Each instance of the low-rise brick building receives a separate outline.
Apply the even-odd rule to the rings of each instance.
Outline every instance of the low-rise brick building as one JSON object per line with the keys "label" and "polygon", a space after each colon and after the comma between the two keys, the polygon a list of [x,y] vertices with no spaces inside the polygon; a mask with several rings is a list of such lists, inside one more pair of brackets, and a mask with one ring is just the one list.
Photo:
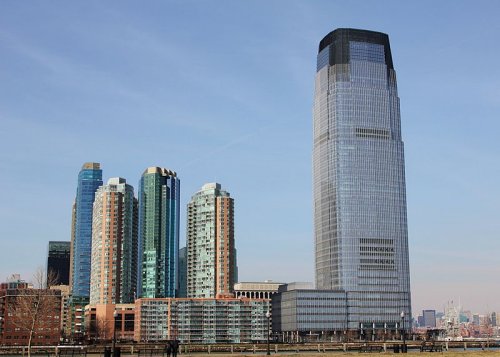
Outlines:
{"label": "low-rise brick building", "polygon": [[13,280],[0,284],[0,344],[5,345],[28,345],[30,333],[33,325],[32,345],[58,345],[61,335],[61,294],[60,290],[40,289],[31,288],[29,284],[21,280],[16,276]]}

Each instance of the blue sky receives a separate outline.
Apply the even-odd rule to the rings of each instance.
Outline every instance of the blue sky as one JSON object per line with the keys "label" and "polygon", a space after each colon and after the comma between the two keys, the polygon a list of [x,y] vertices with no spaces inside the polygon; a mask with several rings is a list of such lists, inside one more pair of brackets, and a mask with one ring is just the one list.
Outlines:
{"label": "blue sky", "polygon": [[313,85],[318,41],[337,27],[363,28],[388,33],[397,74],[405,145],[413,306],[416,313],[423,308],[441,308],[448,300],[461,301],[463,306],[478,312],[500,311],[500,247],[499,190],[500,164],[500,86],[498,1],[240,1],[80,1],[3,1],[0,6],[0,199],[1,280],[18,271],[28,280],[37,267],[44,264],[48,240],[69,240],[71,207],[76,188],[77,175],[83,161],[101,162],[105,178],[122,176],[135,187],[146,166],[163,166],[178,172],[182,187],[181,243],[184,239],[185,203],[206,182],[218,181],[235,197],[235,218],[240,280],[314,281],[311,193],[311,146]]}

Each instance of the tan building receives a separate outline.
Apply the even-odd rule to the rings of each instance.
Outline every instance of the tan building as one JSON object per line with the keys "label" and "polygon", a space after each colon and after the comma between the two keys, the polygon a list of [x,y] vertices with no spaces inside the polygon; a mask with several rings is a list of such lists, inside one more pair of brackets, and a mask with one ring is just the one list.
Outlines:
{"label": "tan building", "polygon": [[135,318],[135,304],[97,304],[95,305],[87,305],[85,308],[85,323],[86,339],[98,342],[111,341],[115,336],[118,341],[133,340],[134,336]]}
{"label": "tan building", "polygon": [[93,208],[92,225],[92,251],[90,289],[90,305],[101,304],[132,303],[135,298],[137,274],[137,200],[134,196],[133,188],[122,178],[111,178],[106,185],[99,187],[96,192]]}
{"label": "tan building", "polygon": [[186,280],[188,297],[197,298],[233,297],[233,286],[237,279],[236,253],[234,235],[234,201],[228,192],[221,189],[221,185],[217,183],[209,183],[202,186],[201,190],[194,194],[188,204],[187,213],[187,276]]}

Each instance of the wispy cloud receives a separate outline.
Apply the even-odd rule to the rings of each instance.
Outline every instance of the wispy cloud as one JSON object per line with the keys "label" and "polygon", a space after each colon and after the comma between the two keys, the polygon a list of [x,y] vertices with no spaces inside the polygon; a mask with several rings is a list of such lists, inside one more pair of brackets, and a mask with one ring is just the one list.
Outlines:
{"label": "wispy cloud", "polygon": [[109,73],[98,69],[88,64],[84,65],[73,59],[50,51],[48,49],[32,43],[27,40],[1,32],[0,37],[6,40],[10,49],[29,59],[33,62],[47,71],[46,79],[55,82],[62,86],[103,92],[126,97],[130,99],[142,99],[144,96],[140,93],[126,86],[115,78],[111,77]]}

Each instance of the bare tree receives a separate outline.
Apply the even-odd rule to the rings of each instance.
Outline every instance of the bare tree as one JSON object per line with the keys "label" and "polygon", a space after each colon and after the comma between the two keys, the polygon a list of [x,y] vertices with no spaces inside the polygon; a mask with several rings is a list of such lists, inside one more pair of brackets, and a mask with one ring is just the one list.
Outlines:
{"label": "bare tree", "polygon": [[50,273],[46,277],[43,269],[39,268],[35,273],[33,279],[33,284],[34,288],[31,287],[18,289],[13,296],[12,304],[9,304],[9,313],[13,318],[13,324],[28,335],[28,356],[30,357],[32,348],[33,340],[39,331],[43,331],[49,328],[49,331],[59,331],[60,327],[60,314],[61,302],[60,291],[56,290],[50,290],[49,287],[57,280],[55,275]]}
{"label": "bare tree", "polygon": [[87,325],[88,329],[88,337],[98,342],[106,341],[112,333],[110,331],[111,325],[107,319],[100,317],[96,317],[95,315],[90,320]]}
{"label": "bare tree", "polygon": [[109,321],[104,318],[97,318],[96,325],[96,336],[99,340],[103,340],[104,341],[108,339],[110,335],[110,331],[111,325],[110,327]]}
{"label": "bare tree", "polygon": [[[60,285],[60,279],[59,272],[53,269],[49,269],[47,273],[47,276],[43,276],[46,278],[44,279],[40,279],[42,280],[36,283],[40,283],[42,285],[37,288],[45,288],[49,289],[53,286]],[[35,276],[39,274],[38,270],[35,274]],[[38,269],[41,270],[41,268]]]}

